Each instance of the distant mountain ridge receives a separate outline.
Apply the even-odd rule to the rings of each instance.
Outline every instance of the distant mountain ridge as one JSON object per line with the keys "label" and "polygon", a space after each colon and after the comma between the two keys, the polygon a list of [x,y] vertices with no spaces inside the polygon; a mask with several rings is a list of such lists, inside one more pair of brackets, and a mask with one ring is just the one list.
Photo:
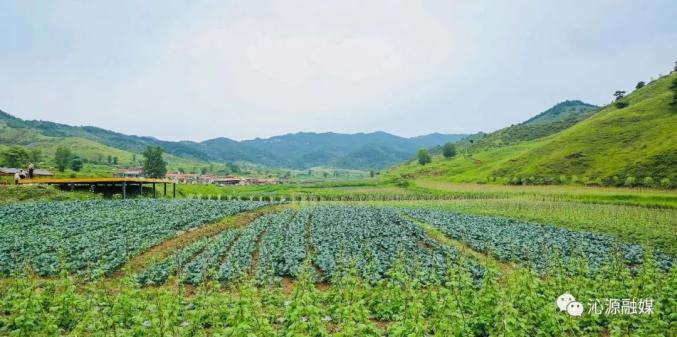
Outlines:
{"label": "distant mountain ridge", "polygon": [[[349,169],[381,169],[412,158],[418,148],[435,146],[446,142],[459,140],[465,136],[461,134],[433,134],[409,138],[402,137],[382,132],[343,134],[330,132],[322,133],[305,132],[241,141],[237,141],[223,137],[198,142],[190,141],[165,141],[150,137],[128,135],[93,126],[73,126],[46,121],[23,120],[0,110],[0,144],[10,145],[41,146],[48,141],[57,141],[69,138],[82,139],[130,153],[140,153],[149,145],[162,146],[167,153],[177,157],[204,162],[242,161],[271,167],[301,169],[319,166]],[[22,136],[16,137],[19,130]]]}

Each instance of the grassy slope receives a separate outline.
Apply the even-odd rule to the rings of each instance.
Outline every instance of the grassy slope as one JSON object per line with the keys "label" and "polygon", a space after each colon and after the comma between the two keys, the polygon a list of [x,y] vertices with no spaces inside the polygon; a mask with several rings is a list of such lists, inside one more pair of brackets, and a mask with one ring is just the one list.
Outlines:
{"label": "grassy slope", "polygon": [[531,176],[557,178],[561,175],[597,178],[633,175],[638,177],[651,176],[656,180],[668,176],[674,183],[677,172],[677,142],[673,133],[677,126],[677,115],[668,104],[672,94],[668,88],[677,73],[660,79],[634,92],[624,99],[631,105],[621,110],[610,104],[599,112],[567,129],[543,138],[506,145],[462,152],[453,159],[445,159],[440,156],[434,156],[433,163],[423,167],[414,162],[405,163],[390,170],[385,176],[430,177],[456,182],[484,182],[489,177],[503,177],[503,182],[514,176],[527,177]]}
{"label": "grassy slope", "polygon": [[65,192],[51,186],[32,186],[0,185],[0,204],[24,202],[44,202],[70,200],[81,200],[97,198],[100,196],[87,192]]}
{"label": "grassy slope", "polygon": [[[506,176],[510,175],[535,176],[575,175],[593,177],[623,176],[637,174],[657,178],[667,176],[673,181],[677,173],[674,169],[670,172],[660,170],[660,161],[676,162],[677,156],[677,139],[673,136],[677,126],[677,114],[669,105],[672,95],[668,88],[677,73],[652,83],[628,96],[625,100],[631,105],[622,110],[610,105],[595,115],[557,134],[544,144],[518,156],[495,171],[493,175]],[[644,166],[645,172],[633,172],[632,167]]]}

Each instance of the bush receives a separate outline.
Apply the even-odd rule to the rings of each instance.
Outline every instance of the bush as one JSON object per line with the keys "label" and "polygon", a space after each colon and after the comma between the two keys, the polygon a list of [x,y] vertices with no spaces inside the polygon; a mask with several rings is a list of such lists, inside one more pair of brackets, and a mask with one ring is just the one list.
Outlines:
{"label": "bush", "polygon": [[451,158],[455,156],[456,154],[456,148],[454,143],[450,142],[447,142],[443,147],[443,156],[446,158]]}
{"label": "bush", "polygon": [[619,101],[615,103],[615,106],[619,109],[625,108],[625,107],[629,106],[629,103],[620,101]]}
{"label": "bush", "polygon": [[76,172],[81,170],[83,166],[83,162],[82,159],[76,156],[77,157],[73,157],[71,161],[71,166],[70,166],[73,171],[77,171]]}
{"label": "bush", "polygon": [[612,178],[615,186],[622,186],[623,182],[623,180],[618,176],[613,176]]}
{"label": "bush", "polygon": [[418,150],[418,161],[420,165],[425,165],[429,163],[431,163],[432,160],[430,155],[426,149],[422,148]]}
{"label": "bush", "polygon": [[661,187],[667,188],[671,187],[671,181],[668,177],[661,179],[660,182]]}
{"label": "bush", "polygon": [[653,186],[654,184],[654,179],[651,177],[645,177],[643,180],[643,185],[649,187]]}
{"label": "bush", "polygon": [[633,176],[628,176],[625,180],[625,181],[624,185],[628,187],[632,187],[636,185],[636,178]]}
{"label": "bush", "polygon": [[562,184],[566,184],[568,180],[566,176],[565,175],[561,175],[559,178],[559,183]]}

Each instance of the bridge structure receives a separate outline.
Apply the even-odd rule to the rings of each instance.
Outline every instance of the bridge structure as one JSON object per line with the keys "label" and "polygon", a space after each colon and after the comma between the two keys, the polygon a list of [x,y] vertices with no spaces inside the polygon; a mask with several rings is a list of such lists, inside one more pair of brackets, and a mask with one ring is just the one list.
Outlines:
{"label": "bridge structure", "polygon": [[56,185],[63,189],[69,189],[73,191],[78,187],[87,186],[90,190],[94,191],[98,188],[110,188],[115,189],[119,188],[123,199],[126,198],[128,190],[133,188],[138,189],[139,193],[143,195],[144,185],[148,186],[152,191],[152,196],[157,199],[157,185],[163,185],[163,195],[167,196],[168,185],[172,185],[172,197],[176,199],[176,182],[172,180],[148,178],[138,178],[116,177],[112,178],[106,177],[92,177],[90,178],[46,178],[24,179],[19,180],[19,184],[39,184]]}

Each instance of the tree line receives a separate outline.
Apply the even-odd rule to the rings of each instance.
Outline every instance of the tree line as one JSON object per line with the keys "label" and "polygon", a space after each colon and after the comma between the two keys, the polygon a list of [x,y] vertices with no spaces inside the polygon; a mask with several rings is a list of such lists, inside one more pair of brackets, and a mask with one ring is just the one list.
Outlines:
{"label": "tree line", "polygon": [[[428,150],[424,148],[420,148],[417,153],[418,162],[420,165],[424,165],[428,164],[432,162],[432,157]],[[453,158],[457,152],[455,144],[453,142],[449,142],[444,144],[442,148],[442,154],[444,158]]]}

